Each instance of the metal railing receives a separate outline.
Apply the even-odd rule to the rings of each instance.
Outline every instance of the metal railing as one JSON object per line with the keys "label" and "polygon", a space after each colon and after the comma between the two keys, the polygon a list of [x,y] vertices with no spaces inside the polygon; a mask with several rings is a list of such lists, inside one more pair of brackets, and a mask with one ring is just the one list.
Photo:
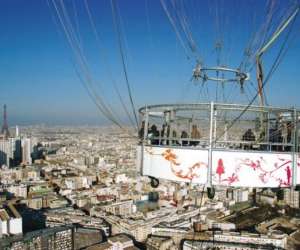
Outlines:
{"label": "metal railing", "polygon": [[[298,142],[299,140],[298,131],[300,111],[290,108],[250,106],[240,120],[235,122],[237,115],[246,108],[246,105],[238,104],[204,103],[197,103],[193,104],[177,104],[155,105],[143,107],[139,110],[141,118],[140,121],[140,142],[146,145],[150,145],[180,147],[194,147],[207,148],[211,145],[212,148],[247,150],[274,151],[285,152],[299,152]],[[250,133],[255,133],[255,138],[243,138],[247,129],[258,130]],[[193,125],[196,125],[196,129],[201,131],[201,135],[196,138],[192,136]],[[281,126],[283,124],[289,124],[288,132],[283,133]],[[151,132],[151,125],[155,124],[157,130]],[[188,137],[182,137],[181,134],[184,130]],[[258,121],[260,122],[259,127],[255,128]],[[159,130],[158,126],[165,127]],[[226,130],[228,124],[230,128]],[[277,130],[272,127],[277,126]],[[261,139],[262,132],[264,134]],[[289,132],[289,140],[287,138]]]}

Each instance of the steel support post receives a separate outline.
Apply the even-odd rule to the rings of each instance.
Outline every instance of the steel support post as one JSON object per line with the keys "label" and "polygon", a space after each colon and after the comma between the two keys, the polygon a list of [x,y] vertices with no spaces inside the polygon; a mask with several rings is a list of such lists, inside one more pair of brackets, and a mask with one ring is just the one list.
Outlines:
{"label": "steel support post", "polygon": [[214,115],[214,104],[212,101],[210,104],[210,124],[209,141],[208,163],[207,180],[207,186],[210,187],[212,186],[212,157],[213,139],[214,139],[213,137]]}
{"label": "steel support post", "polygon": [[298,133],[297,120],[298,120],[297,115],[297,111],[294,107],[293,118],[293,141],[292,158],[292,186],[293,190],[296,186],[297,184],[297,161],[298,155],[297,151],[298,147],[298,138],[297,131]]}

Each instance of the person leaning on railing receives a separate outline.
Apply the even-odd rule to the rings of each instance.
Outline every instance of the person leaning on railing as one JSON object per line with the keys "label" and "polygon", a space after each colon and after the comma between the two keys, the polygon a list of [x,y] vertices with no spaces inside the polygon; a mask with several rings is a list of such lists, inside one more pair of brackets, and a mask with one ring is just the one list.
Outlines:
{"label": "person leaning on railing", "polygon": [[[258,138],[257,142],[260,143],[266,143],[266,134],[265,130],[263,130],[258,134]],[[258,149],[263,151],[268,149],[268,145],[266,145],[270,142],[267,142],[267,144],[259,144],[259,148]]]}
{"label": "person leaning on railing", "polygon": [[144,139],[145,121],[142,121],[141,126],[138,132],[139,142],[140,145],[142,143]]}
{"label": "person leaning on railing", "polygon": [[[254,142],[255,140],[255,136],[252,130],[250,129],[248,129],[244,134],[242,138],[243,141],[250,142]],[[253,145],[251,144],[247,144],[242,147],[245,149],[253,149]]]}
{"label": "person leaning on railing", "polygon": [[159,132],[155,124],[153,124],[150,129],[148,133],[148,138],[150,139],[150,143],[153,145],[158,145],[159,143]]}
{"label": "person leaning on railing", "polygon": [[192,141],[190,141],[190,145],[193,146],[195,146],[199,144],[199,140],[201,135],[200,136],[200,131],[198,130],[197,125],[192,125],[191,137]]}
{"label": "person leaning on railing", "polygon": [[180,145],[180,141],[179,143],[177,136],[177,133],[174,129],[172,132],[172,145],[176,146]]}
{"label": "person leaning on railing", "polygon": [[166,145],[169,144],[169,140],[168,140],[170,133],[170,126],[166,124],[164,124],[163,123],[161,132],[160,136],[162,139],[161,138],[161,143],[162,145]]}
{"label": "person leaning on railing", "polygon": [[185,140],[181,140],[182,147],[183,146],[187,146],[188,144],[188,139],[187,141],[188,135],[188,134],[184,129],[181,134],[181,139],[187,139]]}

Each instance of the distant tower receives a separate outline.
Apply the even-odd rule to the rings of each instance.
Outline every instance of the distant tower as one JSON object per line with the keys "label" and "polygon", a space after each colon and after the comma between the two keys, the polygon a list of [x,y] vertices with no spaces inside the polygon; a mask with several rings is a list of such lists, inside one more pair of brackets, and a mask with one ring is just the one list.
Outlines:
{"label": "distant tower", "polygon": [[20,127],[16,126],[15,137],[19,137],[19,128]]}
{"label": "distant tower", "polygon": [[4,105],[3,119],[3,123],[1,132],[7,139],[10,135],[8,127],[7,118],[7,114],[6,105]]}

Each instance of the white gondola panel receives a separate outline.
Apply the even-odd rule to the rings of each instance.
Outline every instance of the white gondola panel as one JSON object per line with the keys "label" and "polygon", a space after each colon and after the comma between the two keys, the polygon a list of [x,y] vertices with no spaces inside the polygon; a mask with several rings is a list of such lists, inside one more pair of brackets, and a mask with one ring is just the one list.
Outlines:
{"label": "white gondola panel", "polygon": [[[218,185],[242,187],[288,187],[292,185],[293,171],[293,167],[292,154],[286,153],[247,152],[213,151],[212,174],[213,185]],[[298,165],[296,161],[297,171],[299,168],[299,159],[298,161]],[[297,178],[299,183],[300,178]]]}
{"label": "white gondola panel", "polygon": [[179,181],[196,183],[203,184],[207,183],[207,173],[208,151],[206,150],[178,148],[156,147],[145,146],[143,152],[142,170],[143,175],[153,176],[152,177],[165,179],[173,181]]}
{"label": "white gondola panel", "polygon": [[[287,153],[259,152],[251,152],[214,150],[212,153],[212,184],[215,185],[239,187],[287,187],[292,185],[293,180],[292,154]],[[207,183],[208,157],[208,150],[202,149],[157,147],[145,146],[142,151],[140,146],[138,150],[139,157],[143,175],[175,181],[189,182],[203,184]],[[297,174],[296,183],[300,185],[300,159],[296,157]]]}

